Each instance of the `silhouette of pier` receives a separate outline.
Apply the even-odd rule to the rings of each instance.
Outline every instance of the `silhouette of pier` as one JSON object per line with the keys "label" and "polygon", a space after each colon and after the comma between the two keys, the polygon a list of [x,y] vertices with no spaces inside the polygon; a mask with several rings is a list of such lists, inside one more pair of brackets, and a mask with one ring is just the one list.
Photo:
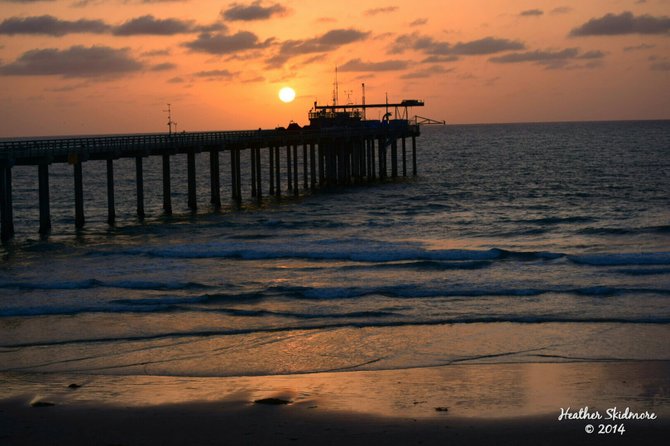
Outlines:
{"label": "silhouette of pier", "polygon": [[[49,166],[55,163],[69,163],[73,169],[73,200],[75,228],[80,230],[85,224],[83,165],[88,161],[106,161],[107,220],[110,225],[115,224],[114,161],[123,158],[135,158],[137,216],[141,220],[145,218],[144,199],[143,160],[148,157],[162,157],[163,214],[172,215],[172,198],[171,165],[176,154],[186,154],[188,208],[197,213],[196,176],[209,175],[211,188],[210,203],[215,210],[221,207],[221,180],[220,155],[230,156],[230,172],[231,198],[239,205],[242,201],[242,183],[250,183],[251,198],[260,201],[265,194],[279,198],[284,193],[298,195],[303,191],[327,187],[366,183],[408,175],[408,140],[411,141],[411,174],[417,174],[416,139],[420,134],[419,127],[407,120],[388,120],[373,126],[314,127],[265,130],[208,132],[39,139],[19,139],[0,142],[0,236],[3,241],[11,239],[15,233],[12,200],[12,166],[35,166],[39,193],[39,233],[45,236],[51,232]],[[209,172],[196,172],[196,156],[209,156]],[[249,157],[249,178],[242,178],[241,157]],[[260,156],[264,150],[268,156]]]}

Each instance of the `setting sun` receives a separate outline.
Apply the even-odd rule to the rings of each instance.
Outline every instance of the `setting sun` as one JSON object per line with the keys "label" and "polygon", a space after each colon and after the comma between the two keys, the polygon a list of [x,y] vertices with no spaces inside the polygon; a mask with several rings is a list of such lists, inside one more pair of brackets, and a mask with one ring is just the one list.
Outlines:
{"label": "setting sun", "polygon": [[296,93],[294,89],[290,87],[283,87],[279,92],[278,96],[279,96],[280,100],[286,103],[290,103],[291,102],[295,99]]}

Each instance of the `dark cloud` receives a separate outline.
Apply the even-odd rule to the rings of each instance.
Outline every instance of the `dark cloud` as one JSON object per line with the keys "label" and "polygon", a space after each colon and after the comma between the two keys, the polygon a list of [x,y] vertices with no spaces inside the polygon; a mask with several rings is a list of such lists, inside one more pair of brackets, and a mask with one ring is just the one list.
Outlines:
{"label": "dark cloud", "polygon": [[19,34],[42,34],[54,36],[61,36],[73,33],[111,33],[118,36],[145,35],[174,35],[184,33],[226,31],[226,26],[221,22],[217,22],[210,25],[196,25],[191,21],[170,18],[166,19],[158,19],[151,15],[147,15],[131,19],[118,26],[113,27],[101,20],[92,20],[82,19],[74,21],[62,20],[49,15],[22,17],[14,17],[6,19],[0,23],[0,34],[10,35]]}
{"label": "dark cloud", "polygon": [[650,69],[653,71],[670,71],[670,62],[668,61],[658,61],[660,62],[655,62],[650,65]]}
{"label": "dark cloud", "polygon": [[453,55],[432,55],[420,61],[423,63],[443,63],[454,62],[459,60],[461,59],[457,56]]}
{"label": "dark cloud", "polygon": [[238,3],[233,3],[229,8],[224,11],[221,11],[221,14],[225,19],[233,21],[244,21],[265,20],[277,15],[283,15],[288,11],[285,7],[278,3],[268,6],[262,6],[261,1],[255,1],[250,4],[246,5]]}
{"label": "dark cloud", "polygon": [[424,36],[417,33],[407,34],[397,37],[390,50],[390,52],[395,54],[402,53],[407,50],[415,50],[423,52],[427,54],[436,55],[444,55],[449,54],[451,47],[449,43],[436,40],[429,36]]}
{"label": "dark cloud", "polygon": [[572,12],[573,9],[571,7],[561,6],[562,7],[557,7],[551,10],[550,13],[555,15],[560,14],[566,14]]}
{"label": "dark cloud", "polygon": [[241,81],[244,83],[256,83],[265,81],[265,77],[261,76],[258,76],[256,77],[244,80]]}
{"label": "dark cloud", "polygon": [[61,86],[62,87],[49,88],[45,89],[45,91],[52,92],[70,92],[78,90],[82,88],[88,87],[90,84],[87,82],[83,82],[81,83],[73,84]]}
{"label": "dark cloud", "polygon": [[230,71],[226,69],[220,69],[218,70],[213,70],[201,71],[193,74],[193,76],[200,78],[205,78],[209,80],[214,80],[231,79],[237,76],[240,73],[235,73]]}
{"label": "dark cloud", "polygon": [[127,48],[119,49],[103,46],[74,46],[64,50],[52,49],[36,49],[25,52],[14,62],[0,67],[0,75],[19,75],[23,76],[42,75],[59,75],[65,77],[112,77],[139,71],[143,68],[142,64],[130,56]]}
{"label": "dark cloud", "polygon": [[158,19],[151,15],[143,16],[131,19],[114,28],[113,34],[119,36],[144,35],[172,35],[192,32],[194,28],[192,21],[185,21],[177,19]]}
{"label": "dark cloud", "polygon": [[625,47],[624,46],[623,51],[627,52],[634,51],[652,49],[656,47],[656,45],[654,45],[642,43],[642,44],[634,46]]}
{"label": "dark cloud", "polygon": [[427,68],[409,73],[405,74],[400,77],[403,79],[408,79],[427,78],[432,76],[436,74],[443,74],[454,71],[455,68],[446,69],[439,65],[434,65]]}
{"label": "dark cloud", "polygon": [[154,65],[149,69],[152,71],[166,71],[176,69],[177,65],[173,63],[165,62],[167,63],[162,63]]}
{"label": "dark cloud", "polygon": [[169,56],[170,54],[170,50],[168,49],[163,49],[159,50],[152,50],[141,53],[141,56],[148,57],[165,56]]}
{"label": "dark cloud", "polygon": [[311,39],[301,40],[289,40],[282,43],[277,54],[268,60],[268,64],[275,67],[283,65],[286,61],[295,56],[306,54],[319,53],[325,53],[336,49],[341,46],[366,39],[370,33],[349,28],[351,29],[336,29],[329,31],[322,35]]}
{"label": "dark cloud", "polygon": [[353,59],[338,67],[338,71],[347,72],[372,71],[391,71],[402,70],[408,67],[409,63],[407,61],[399,60],[390,60],[379,62],[365,62],[357,58],[358,59]]}
{"label": "dark cloud", "polygon": [[182,77],[176,76],[178,77],[174,77],[167,80],[168,83],[184,83],[185,81]]}
{"label": "dark cloud", "polygon": [[499,52],[524,49],[525,45],[521,42],[491,37],[487,37],[480,39],[467,42],[459,42],[453,45],[447,42],[437,41],[429,36],[423,36],[415,33],[408,35],[402,35],[397,38],[390,50],[391,53],[401,53],[409,49],[419,51],[432,56],[484,55],[493,54]]}
{"label": "dark cloud", "polygon": [[598,18],[593,18],[570,32],[570,36],[624,35],[629,34],[670,34],[670,17],[665,16],[657,17],[646,15],[636,16],[629,12],[624,12],[618,15],[609,13],[602,17]]}
{"label": "dark cloud", "polygon": [[319,45],[329,47],[338,46],[355,42],[366,38],[370,34],[368,33],[349,28],[351,29],[336,29],[332,30],[313,40]]}
{"label": "dark cloud", "polygon": [[265,48],[271,43],[271,39],[261,43],[256,35],[247,31],[241,31],[231,35],[219,33],[202,33],[193,41],[182,44],[193,51],[220,55],[255,49]]}
{"label": "dark cloud", "polygon": [[519,15],[525,17],[539,16],[543,15],[544,12],[542,10],[536,9],[529,9],[531,10],[526,10],[522,11]]}
{"label": "dark cloud", "polygon": [[399,8],[394,6],[390,6],[388,7],[384,7],[369,9],[364,12],[364,15],[369,16],[374,16],[380,14],[385,14],[395,12]]}
{"label": "dark cloud", "polygon": [[6,19],[0,23],[0,34],[10,35],[21,34],[42,34],[54,36],[61,36],[71,33],[105,33],[111,28],[101,20],[88,20],[82,19],[75,21],[61,20],[48,14],[42,16],[34,16],[22,18],[18,17],[13,17]]}
{"label": "dark cloud", "polygon": [[482,39],[463,43],[459,42],[452,47],[451,52],[452,54],[461,55],[486,55],[504,51],[525,49],[525,46],[522,42],[490,37],[487,37]]}
{"label": "dark cloud", "polygon": [[589,60],[593,62],[587,67],[594,67],[593,61],[606,57],[604,52],[597,50],[590,51],[583,53],[577,48],[567,48],[559,51],[553,51],[549,50],[545,51],[540,50],[524,52],[518,52],[490,58],[489,61],[502,64],[513,63],[521,63],[528,62],[542,65],[548,68],[580,68],[583,66],[569,66],[571,62],[583,60]]}
{"label": "dark cloud", "polygon": [[426,18],[420,18],[413,21],[408,25],[412,27],[419,26],[420,26],[424,25],[428,23],[428,19]]}

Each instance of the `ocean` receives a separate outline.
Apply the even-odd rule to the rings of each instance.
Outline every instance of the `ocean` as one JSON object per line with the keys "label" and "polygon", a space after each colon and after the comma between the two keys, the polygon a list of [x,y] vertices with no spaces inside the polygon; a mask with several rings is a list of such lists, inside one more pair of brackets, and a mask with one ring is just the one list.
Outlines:
{"label": "ocean", "polygon": [[[38,238],[36,167],[13,167],[16,238],[0,249],[0,372],[186,376],[252,376],[350,370],[384,370],[476,363],[580,362],[670,360],[670,121],[426,126],[417,141],[419,175],[372,185],[362,185],[277,200],[266,198],[260,206],[249,200],[250,184],[242,185],[246,202],[239,211],[229,202],[220,213],[208,208],[208,175],[198,177],[199,214],[193,217],[187,209],[185,159],[173,160],[173,217],[162,216],[161,159],[145,158],[145,206],[147,217],[142,223],[135,218],[134,161],[116,160],[117,226],[106,226],[105,163],[96,161],[84,163],[86,229],[75,234],[72,168],[66,164],[50,166],[53,232],[46,241]],[[227,157],[222,157],[222,197],[230,197]],[[197,171],[207,172],[208,158],[201,154]]]}

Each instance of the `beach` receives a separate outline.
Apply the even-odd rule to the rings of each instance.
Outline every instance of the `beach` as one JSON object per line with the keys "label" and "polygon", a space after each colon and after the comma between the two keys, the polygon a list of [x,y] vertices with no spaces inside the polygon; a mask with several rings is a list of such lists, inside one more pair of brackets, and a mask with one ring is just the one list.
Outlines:
{"label": "beach", "polygon": [[[670,363],[662,361],[637,363],[521,364],[493,364],[366,372],[347,372],[278,376],[212,378],[181,378],[130,376],[122,377],[74,375],[32,376],[2,375],[3,388],[13,395],[0,404],[2,441],[12,445],[61,444],[143,445],[290,444],[566,444],[657,444],[670,433],[668,396]],[[654,414],[658,418],[643,420],[607,420],[607,409],[616,408],[622,413],[627,406],[632,412]],[[602,419],[559,419],[562,411],[569,407],[576,411],[586,407],[590,414],[601,413]],[[597,434],[600,425],[624,425],[624,433]],[[584,430],[588,423],[597,431],[590,435]]]}

